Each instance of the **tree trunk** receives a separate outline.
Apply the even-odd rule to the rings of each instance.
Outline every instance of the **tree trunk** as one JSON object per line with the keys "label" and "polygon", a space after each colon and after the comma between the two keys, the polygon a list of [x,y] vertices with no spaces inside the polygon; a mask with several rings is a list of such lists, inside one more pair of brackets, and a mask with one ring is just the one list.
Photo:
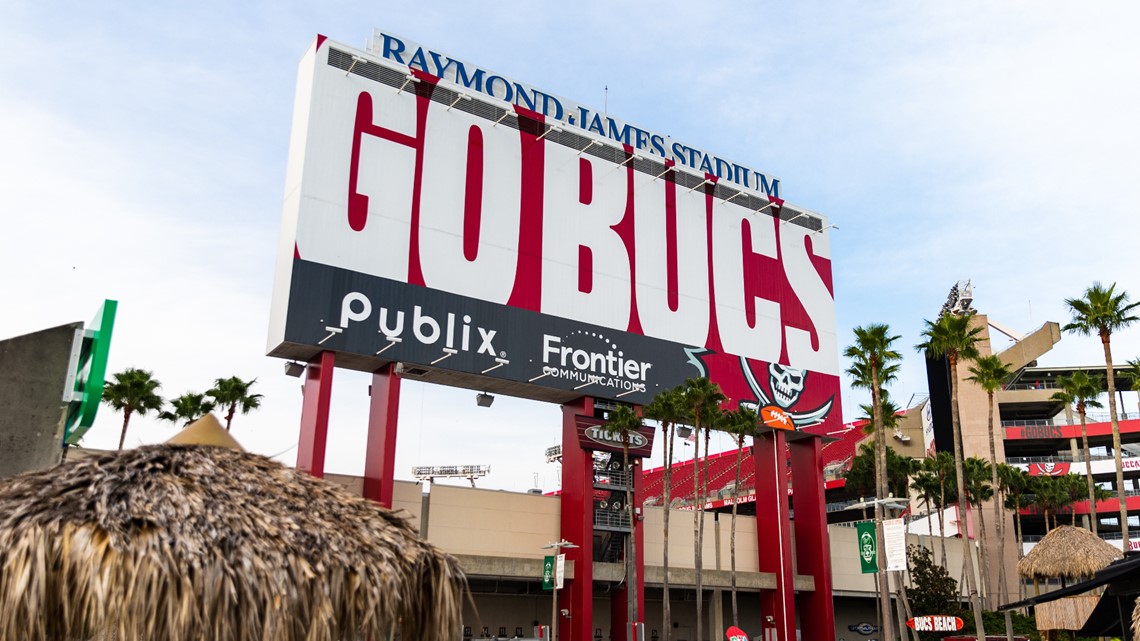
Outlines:
{"label": "tree trunk", "polygon": [[739,627],[737,591],[736,539],[737,511],[742,460],[744,437],[742,433],[738,438],[738,448],[736,461],[735,482],[732,496],[733,500],[730,530],[730,553],[731,575],[731,595],[732,617],[733,626]]}
{"label": "tree trunk", "polygon": [[130,418],[133,410],[130,406],[124,407],[124,415],[121,435],[118,448],[120,452],[123,448]]}
{"label": "tree trunk", "polygon": [[1005,565],[1004,552],[1004,519],[1001,513],[1001,502],[999,497],[998,460],[996,454],[994,405],[994,393],[991,389],[988,393],[988,432],[991,466],[991,482],[995,492],[993,503],[995,533],[997,537],[1000,550],[998,562],[998,593],[993,595],[996,604],[1000,604],[1001,596],[1006,595],[1006,587],[1004,581],[1004,569]]}
{"label": "tree trunk", "polygon": [[[873,358],[870,365],[872,404],[872,421],[875,445],[875,458],[874,473],[876,489],[875,496],[877,500],[885,499],[887,495],[885,441],[881,402],[881,392],[878,379],[878,364]],[[882,613],[882,636],[886,639],[893,639],[890,602],[889,583],[886,568],[883,528],[883,508],[877,501],[874,510],[875,517],[877,570],[880,595],[880,606]]]}
{"label": "tree trunk", "polygon": [[1117,415],[1113,366],[1111,354],[1110,334],[1107,330],[1100,333],[1105,356],[1107,389],[1113,442],[1113,450],[1119,509],[1119,514],[1124,550],[1129,550],[1128,520],[1121,451],[1121,438]]}
{"label": "tree trunk", "polygon": [[974,551],[968,535],[968,522],[963,514],[962,505],[968,502],[965,486],[963,446],[962,442],[958,398],[957,354],[950,354],[948,358],[950,369],[952,424],[955,453],[955,470],[958,493],[959,519],[967,567],[966,577],[968,593],[970,597],[974,615],[978,641],[985,641],[984,621],[982,615],[983,610],[980,595],[978,591],[978,579],[974,562]]}
{"label": "tree trunk", "polygon": [[933,511],[931,502],[928,497],[926,501],[927,511],[928,531],[930,551],[933,560],[935,552],[933,537]]}
{"label": "tree trunk", "polygon": [[233,417],[234,418],[237,406],[237,402],[231,404],[227,413],[226,418],[226,428],[227,432],[230,431]]}
{"label": "tree trunk", "polygon": [[[999,538],[998,544],[999,554],[998,580],[1001,600],[1007,603],[1011,601],[1009,597],[1008,580],[1006,569],[1005,553],[1006,547],[1006,534],[1004,526],[1004,514],[999,512],[998,515],[1001,524],[998,528]],[[999,492],[995,501],[998,506],[1004,507],[1005,499],[1005,492]]]}
{"label": "tree trunk", "polygon": [[628,514],[630,531],[627,537],[626,567],[627,585],[626,584],[628,623],[635,623],[639,621],[638,605],[637,600],[636,545],[635,539],[636,525],[631,487],[633,480],[633,476],[629,461],[629,438],[628,433],[624,433],[622,438],[623,454],[623,469],[625,473],[625,506]]}
{"label": "tree trunk", "polygon": [[696,416],[694,422],[694,457],[693,462],[694,500],[694,563],[696,598],[696,610],[695,639],[699,641],[704,638],[702,626],[703,599],[702,578],[702,553],[700,535],[703,530],[703,510],[700,493],[700,417]]}
{"label": "tree trunk", "polygon": [[[1021,521],[1020,504],[1020,496],[1018,502],[1018,508],[1015,512],[1015,526],[1017,533],[1017,556],[1019,561],[1024,555],[1024,541]],[[1025,599],[1025,593],[1023,584],[1019,577],[1018,581],[1019,589],[1019,599]]]}
{"label": "tree trunk", "polygon": [[[1086,474],[1090,505],[1090,512],[1091,530],[1094,534],[1098,534],[1098,522],[1095,489],[1088,439],[1086,421],[1086,408],[1083,401],[1078,403],[1078,411],[1081,423],[1082,445],[1082,452],[1085,459]],[[1125,550],[1127,550],[1127,542],[1125,542]]]}
{"label": "tree trunk", "polygon": [[940,527],[940,535],[941,561],[942,567],[948,571],[947,562],[946,540],[944,519],[945,493],[944,489],[945,482],[945,478],[940,478],[940,502],[938,506],[938,519]]}
{"label": "tree trunk", "polygon": [[[704,433],[704,462],[702,466],[700,498],[703,506],[704,498],[708,496],[709,457],[711,434],[711,426],[706,425]],[[702,509],[702,516],[699,521],[699,528],[697,544],[702,556],[697,565],[697,582],[698,590],[697,597],[698,609],[703,610],[703,596],[702,592],[703,578],[703,556],[704,522]],[[697,635],[697,639],[703,639],[703,635]],[[698,630],[702,630],[698,624]],[[719,540],[716,545],[719,546]]]}
{"label": "tree trunk", "polygon": [[665,447],[666,465],[664,471],[664,486],[663,499],[664,503],[663,524],[663,618],[663,641],[671,641],[671,613],[669,591],[669,524],[671,508],[671,491],[673,456],[673,444],[675,427],[669,423],[665,423],[666,438]]}
{"label": "tree trunk", "polygon": [[986,600],[990,605],[990,610],[996,610],[996,605],[993,592],[990,585],[988,568],[992,560],[987,553],[988,547],[987,543],[988,539],[984,519],[984,511],[979,503],[977,507],[978,513],[978,533],[981,551],[980,563],[985,570],[982,573],[980,583],[986,596]]}

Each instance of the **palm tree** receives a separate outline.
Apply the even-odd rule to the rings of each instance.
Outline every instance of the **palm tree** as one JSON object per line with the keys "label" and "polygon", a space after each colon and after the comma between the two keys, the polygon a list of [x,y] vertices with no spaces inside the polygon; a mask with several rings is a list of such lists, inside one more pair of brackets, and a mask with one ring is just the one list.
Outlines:
{"label": "palm tree", "polygon": [[176,423],[182,420],[185,427],[215,409],[215,402],[206,399],[205,394],[191,393],[186,393],[170,401],[172,411],[164,411],[159,414],[159,419]]}
{"label": "palm tree", "polygon": [[[970,457],[965,462],[965,468],[967,480],[967,500],[969,504],[977,508],[978,526],[977,530],[983,554],[982,563],[987,564],[993,561],[987,558],[985,552],[988,548],[983,506],[984,502],[993,499],[995,485],[991,485],[991,479],[996,473],[992,464],[987,460],[976,457]],[[997,595],[990,588],[988,580],[989,572],[983,572],[981,577],[987,599],[991,601],[991,608],[996,609],[997,603],[993,603]]]}
{"label": "palm tree", "polygon": [[1113,449],[1116,472],[1116,489],[1118,498],[1122,535],[1126,547],[1129,540],[1127,510],[1121,455],[1121,440],[1117,415],[1113,366],[1111,352],[1111,335],[1140,319],[1133,314],[1140,302],[1130,304],[1128,292],[1115,293],[1115,284],[1105,288],[1097,281],[1084,292],[1083,297],[1066,299],[1065,303],[1071,312],[1072,320],[1063,330],[1088,336],[1098,336],[1102,343],[1105,359],[1108,400],[1113,442]]}
{"label": "palm tree", "polygon": [[[695,432],[694,449],[694,547],[696,606],[696,630],[699,637],[702,628],[703,601],[702,584],[703,558],[701,553],[703,549],[704,511],[701,506],[704,496],[700,479],[699,435],[702,427],[706,428],[705,443],[705,455],[707,464],[709,438],[707,431],[716,420],[716,416],[720,413],[720,405],[727,400],[720,387],[705,377],[686,380],[684,388],[685,405],[688,413],[692,418]],[[707,476],[703,482],[707,486]]]}
{"label": "palm tree", "polygon": [[[1045,516],[1046,530],[1049,531],[1058,525],[1058,514],[1074,502],[1074,498],[1070,488],[1073,484],[1069,474],[1062,476],[1042,476],[1034,477],[1033,486],[1033,501],[1042,511]],[[1052,525],[1050,525],[1050,514],[1052,518]]]}
{"label": "palm tree", "polygon": [[621,437],[623,460],[623,471],[625,491],[625,502],[630,528],[626,541],[625,563],[627,586],[627,615],[630,622],[638,622],[637,599],[637,582],[634,538],[635,524],[635,514],[631,491],[632,475],[629,460],[629,448],[630,436],[642,427],[642,418],[630,405],[620,405],[610,413],[606,425],[608,431]]}
{"label": "palm tree", "polygon": [[[998,463],[999,491],[1002,497],[1003,507],[1014,512],[1017,550],[1017,559],[1021,559],[1024,553],[1023,533],[1021,522],[1021,511],[1028,503],[1025,496],[1029,489],[1031,478],[1026,472],[1005,463]],[[1022,584],[1019,578],[1019,599],[1022,595]]]}
{"label": "palm tree", "polygon": [[924,464],[937,480],[939,485],[939,492],[937,504],[938,510],[938,519],[940,527],[940,538],[941,560],[943,567],[948,570],[947,565],[946,537],[945,528],[945,506],[957,502],[958,493],[955,485],[950,485],[950,478],[954,474],[955,464],[953,456],[949,452],[941,451],[924,460]]}
{"label": "palm tree", "polygon": [[921,461],[918,471],[912,476],[911,488],[926,508],[928,527],[929,544],[932,560],[934,556],[933,524],[934,514],[934,505],[938,498],[939,484],[937,477],[929,470],[926,464],[930,459]]}
{"label": "palm tree", "polygon": [[113,380],[105,382],[102,401],[123,412],[123,425],[118,450],[122,450],[129,423],[133,414],[145,415],[148,411],[161,409],[165,401],[156,393],[162,384],[154,378],[151,372],[135,368],[129,368],[113,375]]}
{"label": "palm tree", "polygon": [[745,407],[740,407],[735,411],[725,412],[719,428],[732,435],[737,447],[735,474],[735,480],[732,493],[732,513],[730,530],[731,588],[732,619],[733,625],[739,627],[737,592],[736,547],[737,506],[740,487],[742,462],[744,447],[744,438],[753,437],[757,434],[757,425],[758,415],[756,411]]}
{"label": "palm tree", "polygon": [[226,430],[230,430],[233,417],[238,409],[244,414],[248,414],[251,410],[259,408],[263,396],[259,394],[251,394],[250,391],[256,380],[245,381],[237,377],[215,379],[214,387],[206,392],[214,401],[217,407],[227,409],[225,422]]}
{"label": "palm tree", "polygon": [[[901,354],[892,347],[899,336],[891,335],[889,326],[881,323],[854,328],[855,342],[846,348],[844,356],[853,362],[845,372],[852,377],[852,386],[869,389],[871,393],[871,429],[875,431],[876,471],[876,493],[878,499],[885,499],[887,494],[886,471],[886,459],[882,405],[883,387],[897,375]],[[890,615],[890,600],[884,556],[879,554],[878,580],[883,628],[883,637],[889,639],[894,637]],[[882,507],[877,501],[874,508],[877,549],[884,549],[882,526]]]}
{"label": "palm tree", "polygon": [[[995,436],[994,398],[996,393],[1013,374],[1008,364],[997,355],[988,355],[979,358],[967,370],[973,375],[966,379],[975,383],[987,393],[988,413],[987,434],[988,432],[990,461],[997,462]],[[993,501],[994,520],[1000,555],[998,560],[999,584],[1002,594],[1007,592],[1005,582],[1005,557],[1004,553],[1005,537],[1004,527],[1005,521],[1001,514],[1001,506],[999,501]],[[991,487],[997,488],[999,484],[998,474],[996,465],[991,465]],[[982,546],[983,554],[990,553],[989,548]]]}
{"label": "palm tree", "polygon": [[[972,314],[958,315],[945,313],[934,322],[927,320],[922,336],[927,339],[915,347],[933,357],[945,357],[949,365],[951,400],[951,411],[957,491],[959,498],[960,513],[966,493],[958,397],[958,363],[960,359],[973,360],[978,357],[977,343],[984,328],[971,325]],[[964,537],[968,570],[966,574],[968,591],[971,597],[978,640],[983,641],[985,636],[982,614],[983,610],[978,588],[977,570],[973,560],[973,546],[968,543],[968,537]],[[960,514],[960,521],[965,517]]]}
{"label": "palm tree", "polygon": [[[1128,369],[1122,373],[1130,380],[1130,391],[1140,393],[1140,358],[1138,358],[1127,361]],[[1140,399],[1138,399],[1138,410],[1140,410]]]}
{"label": "palm tree", "polygon": [[1096,492],[1092,469],[1086,422],[1087,408],[1098,408],[1103,406],[1096,400],[1103,390],[1102,381],[1099,376],[1091,376],[1085,372],[1078,370],[1071,376],[1059,376],[1057,380],[1060,390],[1052,395],[1052,399],[1062,402],[1067,406],[1074,405],[1080,418],[1082,442],[1082,454],[1085,461],[1087,494],[1090,501],[1091,517],[1091,529],[1094,534],[1098,534],[1098,519],[1095,500]]}
{"label": "palm tree", "polygon": [[660,423],[665,437],[664,453],[665,457],[663,499],[664,508],[663,517],[663,571],[663,641],[671,641],[671,611],[669,593],[669,526],[671,507],[672,474],[674,457],[673,444],[676,425],[686,420],[686,410],[684,404],[683,388],[679,387],[658,393],[649,405],[644,408],[645,416]]}

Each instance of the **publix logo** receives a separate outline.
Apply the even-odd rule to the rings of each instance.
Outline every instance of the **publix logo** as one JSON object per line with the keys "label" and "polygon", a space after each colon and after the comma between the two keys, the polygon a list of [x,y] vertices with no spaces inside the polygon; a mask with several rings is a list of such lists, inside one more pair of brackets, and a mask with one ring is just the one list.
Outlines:
{"label": "publix logo", "polygon": [[[587,438],[599,444],[611,446],[622,446],[622,435],[616,432],[609,430],[604,426],[593,426],[585,429],[584,433]],[[637,432],[628,432],[628,443],[630,448],[634,449],[646,447],[649,443],[647,437]]]}

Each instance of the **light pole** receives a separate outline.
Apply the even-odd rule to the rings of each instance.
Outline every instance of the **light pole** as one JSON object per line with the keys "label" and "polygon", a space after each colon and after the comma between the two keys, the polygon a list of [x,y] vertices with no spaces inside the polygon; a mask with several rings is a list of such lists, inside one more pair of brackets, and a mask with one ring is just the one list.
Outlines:
{"label": "light pole", "polygon": [[543,546],[542,549],[556,549],[555,563],[552,574],[552,621],[551,626],[550,641],[554,641],[557,637],[558,621],[558,602],[557,597],[559,586],[558,561],[557,557],[562,555],[562,549],[577,549],[579,546],[562,538],[559,542],[553,542]]}
{"label": "light pole", "polygon": [[[883,508],[900,509],[906,507],[906,501],[889,496],[885,498],[865,499],[849,507],[857,509],[864,509],[869,506],[874,506],[874,521],[876,533],[876,552],[878,568],[881,573],[876,585],[880,600],[879,615],[880,634],[887,639],[893,639],[890,603],[890,589],[889,572],[886,568],[885,553],[885,537],[883,531]],[[898,611],[899,615],[899,638],[904,639],[902,607],[900,602]],[[902,587],[900,578],[899,582],[901,594]]]}

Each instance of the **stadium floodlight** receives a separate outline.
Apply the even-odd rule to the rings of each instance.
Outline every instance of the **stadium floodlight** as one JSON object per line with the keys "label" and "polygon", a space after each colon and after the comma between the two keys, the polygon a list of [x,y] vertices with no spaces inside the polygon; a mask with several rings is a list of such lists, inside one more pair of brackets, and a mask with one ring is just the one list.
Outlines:
{"label": "stadium floodlight", "polygon": [[448,465],[444,466],[414,466],[411,471],[418,480],[433,482],[438,478],[467,478],[475,488],[475,479],[488,475],[492,467],[488,465]]}
{"label": "stadium floodlight", "polygon": [[284,365],[284,371],[287,376],[294,377],[300,377],[303,373],[305,369],[305,365],[296,361],[287,361]]}
{"label": "stadium floodlight", "polygon": [[556,445],[545,449],[545,458],[548,463],[560,462],[562,458],[562,445]]}

